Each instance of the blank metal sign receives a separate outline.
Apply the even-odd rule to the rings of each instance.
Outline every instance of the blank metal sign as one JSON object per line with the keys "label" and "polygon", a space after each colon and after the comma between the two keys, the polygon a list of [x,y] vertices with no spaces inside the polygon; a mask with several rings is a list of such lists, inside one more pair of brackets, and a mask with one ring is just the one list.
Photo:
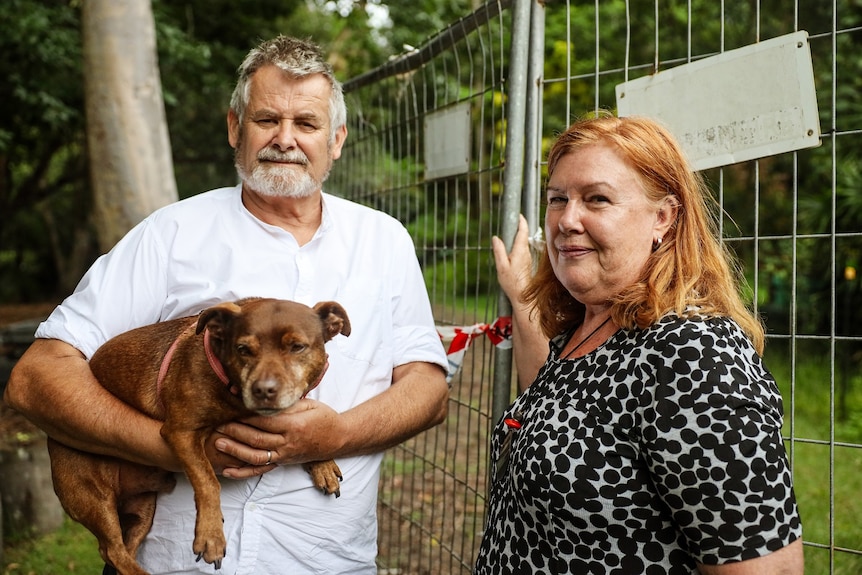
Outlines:
{"label": "blank metal sign", "polygon": [[813,70],[807,32],[800,31],[706,58],[617,85],[616,98],[619,116],[643,115],[659,120],[675,135],[684,148],[695,170],[701,170],[820,145],[820,133]]}

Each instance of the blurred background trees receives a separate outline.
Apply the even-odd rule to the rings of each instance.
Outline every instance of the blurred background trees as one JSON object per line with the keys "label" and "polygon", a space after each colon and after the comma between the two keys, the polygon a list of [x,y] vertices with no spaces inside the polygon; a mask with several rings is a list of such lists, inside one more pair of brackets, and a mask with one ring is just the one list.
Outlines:
{"label": "blurred background trees", "polygon": [[[800,16],[771,4],[756,12],[750,2],[686,1],[659,3],[660,36],[655,35],[655,0],[629,0],[632,25],[630,62],[652,62],[656,51],[668,65],[791,32],[796,21],[804,21],[811,36],[825,145],[818,148],[707,172],[715,190],[721,185],[726,212],[725,231],[750,274],[759,273],[757,300],[771,330],[788,333],[792,320],[787,302],[793,291],[807,303],[795,319],[799,332],[821,333],[829,329],[827,309],[840,309],[837,335],[859,334],[862,311],[851,303],[859,297],[860,283],[854,274],[862,261],[857,234],[862,220],[862,136],[852,136],[862,116],[862,59],[857,58],[862,40],[859,33],[841,35],[837,62],[832,63],[828,34],[834,26],[830,3],[802,3]],[[0,97],[0,299],[3,303],[56,300],[68,293],[101,250],[97,238],[85,121],[81,11],[84,0],[4,0],[0,5],[2,75]],[[348,80],[423,42],[482,3],[478,0],[153,0],[151,5],[167,127],[178,196],[182,198],[237,181],[225,132],[225,114],[238,65],[249,48],[278,33],[314,38],[328,51],[339,78]],[[601,84],[606,93],[595,94],[584,82],[565,98],[567,66],[575,77],[599,69],[620,76],[625,63],[625,0],[610,0],[598,4],[601,46],[596,47],[594,5],[547,11],[545,56],[544,147],[573,118],[599,105],[613,108],[612,82]],[[839,11],[839,29],[858,30],[862,23],[861,11]],[[392,163],[414,169],[420,158],[402,158],[393,152]],[[493,282],[493,270],[486,265],[480,275],[468,281]],[[847,133],[836,150],[827,134],[834,131]],[[834,201],[830,173],[833,155],[838,166]],[[696,15],[697,33],[688,34],[688,11]],[[750,241],[755,232],[787,240]],[[805,235],[793,255],[793,233]],[[835,263],[830,258],[833,229],[836,234]],[[751,190],[759,190],[760,211]],[[114,0],[116,6],[133,0]],[[842,78],[833,83],[833,71]]]}

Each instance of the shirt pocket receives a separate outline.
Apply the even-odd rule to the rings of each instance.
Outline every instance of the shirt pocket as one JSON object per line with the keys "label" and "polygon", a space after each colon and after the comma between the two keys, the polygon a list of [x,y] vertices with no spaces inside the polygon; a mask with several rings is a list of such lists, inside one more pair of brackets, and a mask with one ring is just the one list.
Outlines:
{"label": "shirt pocket", "polygon": [[389,355],[391,362],[393,321],[390,309],[386,304],[388,298],[384,283],[380,279],[371,277],[353,278],[339,286],[335,300],[344,307],[351,325],[351,332],[349,337],[335,337],[335,343],[339,352],[352,360],[376,364],[381,363]]}

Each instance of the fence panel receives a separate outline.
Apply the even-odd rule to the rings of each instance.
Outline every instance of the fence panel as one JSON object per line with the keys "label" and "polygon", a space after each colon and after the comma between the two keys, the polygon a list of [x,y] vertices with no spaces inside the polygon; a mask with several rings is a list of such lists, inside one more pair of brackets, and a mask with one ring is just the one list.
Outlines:
{"label": "fence panel", "polygon": [[[330,191],[379,208],[399,218],[412,233],[444,344],[452,350],[464,346],[463,365],[452,377],[448,422],[389,451],[382,467],[379,504],[379,562],[382,573],[421,574],[469,573],[483,526],[485,498],[486,448],[489,442],[491,388],[497,289],[492,259],[489,254],[490,238],[499,226],[500,195],[503,186],[505,141],[505,77],[512,23],[507,2],[492,2],[433,37],[425,46],[365,75],[344,83],[350,117],[348,141],[327,185]],[[431,179],[425,161],[425,134],[436,118],[448,113],[461,115],[459,121],[437,137],[446,139],[446,149],[460,149],[464,143],[458,138],[468,126],[468,171]],[[452,354],[453,363],[460,361],[458,354]]]}
{"label": "fence panel", "polygon": [[[807,574],[862,574],[862,568],[862,404],[862,311],[858,273],[862,252],[862,88],[862,11],[857,0],[804,1],[800,0],[560,0],[541,5],[534,2],[529,62],[541,61],[541,100],[517,104],[528,107],[523,130],[512,130],[509,93],[513,74],[530,74],[530,69],[511,70],[510,38],[518,29],[508,2],[492,2],[438,34],[418,50],[346,83],[351,118],[349,142],[326,187],[334,192],[383,209],[401,219],[413,235],[445,343],[458,330],[456,344],[468,342],[461,369],[454,375],[448,422],[387,453],[380,484],[380,573],[469,573],[482,530],[485,500],[486,448],[494,410],[494,326],[506,309],[499,307],[489,240],[519,208],[528,214],[533,230],[541,218],[541,161],[552,139],[574,118],[597,108],[615,108],[615,87],[619,83],[799,30],[807,30],[813,59],[822,137],[821,147],[711,169],[704,172],[723,212],[722,234],[739,259],[749,284],[751,301],[767,322],[768,341],[765,359],[782,389],[786,415],[784,432],[803,518]],[[470,161],[467,173],[425,180],[425,122],[459,104],[470,109]],[[504,206],[502,185],[519,181],[521,174],[506,174],[506,159],[513,146],[525,153],[524,207]],[[529,135],[525,142],[511,137],[512,132]]]}

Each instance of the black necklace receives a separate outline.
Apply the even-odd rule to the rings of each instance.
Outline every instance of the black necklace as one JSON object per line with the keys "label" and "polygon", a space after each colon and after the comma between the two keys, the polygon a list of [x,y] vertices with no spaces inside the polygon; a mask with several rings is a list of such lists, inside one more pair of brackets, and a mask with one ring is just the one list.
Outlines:
{"label": "black necklace", "polygon": [[578,349],[582,346],[600,330],[606,324],[610,321],[611,317],[609,316],[596,328],[571,350],[564,356],[560,359],[567,359]]}

